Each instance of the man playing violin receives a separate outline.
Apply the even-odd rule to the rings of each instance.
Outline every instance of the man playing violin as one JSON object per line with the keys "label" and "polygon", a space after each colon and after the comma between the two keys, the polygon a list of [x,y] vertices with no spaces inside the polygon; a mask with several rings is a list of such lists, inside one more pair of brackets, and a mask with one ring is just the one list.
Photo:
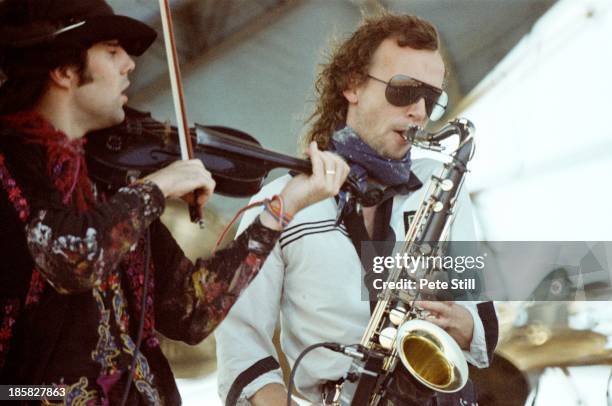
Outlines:
{"label": "man playing violin", "polygon": [[159,219],[166,199],[183,197],[196,189],[205,189],[196,204],[203,206],[214,191],[215,182],[199,160],[179,161],[119,189],[114,195],[100,196],[89,178],[83,150],[84,134],[122,122],[129,75],[136,65],[130,55],[141,55],[157,37],[155,31],[139,21],[117,14],[102,0],[6,0],[0,4],[0,67],[5,77],[0,88],[0,259],[0,310],[3,314],[0,329],[0,373],[2,385],[60,385],[65,404],[180,404],[180,399],[172,373],[159,347],[156,332],[194,345],[214,330],[264,263],[288,219],[307,206],[337,193],[350,168],[335,154],[319,151],[314,142],[309,149],[314,174],[293,178],[265,206],[265,210],[231,245],[206,259],[188,260]]}
{"label": "man playing violin", "polygon": [[[429,159],[410,160],[411,145],[402,135],[409,126],[424,127],[429,120],[438,120],[445,111],[447,97],[443,90],[445,66],[439,50],[438,34],[431,23],[410,15],[397,16],[386,14],[365,21],[349,38],[338,46],[320,72],[315,86],[318,97],[306,141],[316,141],[320,148],[337,152],[350,162],[352,173],[368,182],[374,179],[385,188],[383,200],[373,207],[364,207],[361,215],[356,210],[337,227],[338,200],[330,198],[300,212],[283,232],[271,255],[251,287],[238,301],[221,327],[216,331],[220,394],[226,405],[243,404],[274,406],[286,404],[287,393],[272,338],[278,321],[281,328],[280,343],[291,367],[305,348],[316,343],[333,342],[348,345],[360,342],[370,318],[370,303],[362,298],[362,264],[359,257],[360,241],[396,241],[406,234],[415,211],[427,189],[432,174],[440,170],[440,163]],[[497,340],[497,319],[491,303],[431,301],[419,305],[430,313],[430,321],[446,330],[460,346],[469,362],[478,367],[487,367]],[[345,375],[351,363],[350,357],[318,348],[304,357],[294,380],[298,391],[315,404],[321,401],[322,384],[339,380]],[[465,190],[462,190],[450,240],[473,241],[475,236],[470,203]],[[465,394],[432,400],[441,404],[467,404],[474,399],[467,386]],[[255,199],[275,194],[290,178],[284,177],[266,186]],[[249,224],[260,210],[252,210],[241,223],[240,231]]]}

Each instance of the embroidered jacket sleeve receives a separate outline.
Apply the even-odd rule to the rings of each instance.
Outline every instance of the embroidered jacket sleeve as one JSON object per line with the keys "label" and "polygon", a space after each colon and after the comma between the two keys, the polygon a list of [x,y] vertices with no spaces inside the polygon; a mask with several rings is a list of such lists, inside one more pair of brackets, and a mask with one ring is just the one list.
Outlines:
{"label": "embroidered jacket sleeve", "polygon": [[65,203],[60,193],[53,185],[48,174],[46,152],[41,146],[25,143],[22,136],[11,131],[1,130],[1,148],[9,158],[6,163],[29,205],[29,213],[25,231],[28,248],[34,261],[47,281],[62,293],[86,292],[99,283],[107,272],[117,266],[123,257],[138,240],[151,222],[160,216],[164,208],[164,200],[161,190],[151,183],[138,184],[122,188],[109,201],[96,203],[84,213],[80,213],[74,206]]}
{"label": "embroidered jacket sleeve", "polygon": [[[59,198],[54,194],[49,195],[46,204],[36,204],[32,209],[29,223],[26,227],[26,235],[29,249],[42,274],[55,289],[62,293],[73,293],[87,291],[100,282],[105,274],[116,267],[123,257],[138,240],[148,226],[162,214],[164,207],[164,198],[162,192],[153,183],[143,183],[122,188],[106,202],[97,204],[84,213],[80,213],[75,209],[70,209],[52,200]],[[44,201],[39,198],[32,201]]]}
{"label": "embroidered jacket sleeve", "polygon": [[197,343],[209,335],[227,314],[241,293],[257,274],[281,233],[264,227],[257,218],[241,235],[224,249],[216,252],[209,258],[196,260],[195,265],[185,256],[163,224],[156,222],[152,228],[152,252],[156,271],[155,286],[155,296],[156,329],[169,338],[193,344]]}
{"label": "embroidered jacket sleeve", "polygon": [[46,152],[41,146],[24,143],[22,135],[1,130],[1,148],[9,158],[6,163],[29,206],[29,214],[25,229],[28,248],[34,261],[47,281],[61,293],[75,293],[87,291],[99,283],[107,272],[117,266],[124,256],[142,235],[145,229],[163,213],[165,201],[161,190],[152,183],[137,184],[123,188],[105,202],[98,202],[82,214],[72,205],[64,203],[62,194],[53,186],[48,174]]}
{"label": "embroidered jacket sleeve", "polygon": [[23,144],[17,136],[0,138],[1,150],[6,150],[7,156],[11,156],[10,168],[30,205],[29,220],[25,230],[29,249],[42,274],[59,292],[74,293],[87,291],[104,279],[105,274],[119,265],[124,256],[139,240],[147,228],[152,226],[152,255],[156,265],[155,292],[156,327],[168,337],[195,343],[207,336],[228,312],[240,293],[254,277],[281,233],[269,229],[256,222],[227,247],[207,259],[200,259],[194,264],[187,259],[166,228],[157,220],[164,209],[164,197],[158,187],[151,183],[137,184],[120,189],[113,197],[102,203],[97,203],[84,213],[68,208],[45,174],[47,170],[44,149]]}

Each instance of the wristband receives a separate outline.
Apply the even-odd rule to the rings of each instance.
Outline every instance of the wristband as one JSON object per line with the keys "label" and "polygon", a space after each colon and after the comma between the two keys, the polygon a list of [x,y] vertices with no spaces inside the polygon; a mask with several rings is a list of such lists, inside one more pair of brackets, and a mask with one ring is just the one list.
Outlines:
{"label": "wristband", "polygon": [[293,215],[284,212],[284,203],[281,196],[275,194],[271,199],[267,199],[263,202],[266,213],[267,212],[278,222],[281,228],[285,228],[293,219]]}

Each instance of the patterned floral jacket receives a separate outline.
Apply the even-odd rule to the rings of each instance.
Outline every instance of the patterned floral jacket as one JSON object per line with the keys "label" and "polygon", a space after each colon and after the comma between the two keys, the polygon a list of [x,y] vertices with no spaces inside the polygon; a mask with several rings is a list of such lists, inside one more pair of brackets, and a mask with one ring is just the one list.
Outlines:
{"label": "patterned floral jacket", "polygon": [[256,222],[228,247],[194,263],[187,259],[159,218],[164,209],[164,199],[160,189],[151,183],[137,184],[123,188],[104,202],[99,200],[84,213],[67,204],[53,184],[47,169],[47,155],[44,147],[24,143],[21,135],[5,129],[0,131],[0,301],[3,313],[0,329],[0,384],[64,384],[67,389],[66,404],[118,404],[124,389],[128,370],[133,358],[143,296],[146,230],[150,237],[150,266],[144,334],[128,404],[180,404],[180,399],[171,370],[159,347],[154,331],[173,339],[195,344],[205,338],[223,319],[241,292],[256,275],[280,234]]}

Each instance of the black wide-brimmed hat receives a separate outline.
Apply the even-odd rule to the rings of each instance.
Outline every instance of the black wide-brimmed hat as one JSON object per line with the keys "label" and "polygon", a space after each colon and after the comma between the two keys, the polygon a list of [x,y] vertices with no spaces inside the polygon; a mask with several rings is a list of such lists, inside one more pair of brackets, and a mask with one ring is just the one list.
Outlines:
{"label": "black wide-brimmed hat", "polygon": [[12,49],[25,49],[34,48],[48,50],[60,49],[68,47],[88,47],[98,42],[108,40],[117,40],[129,54],[139,56],[152,44],[157,34],[151,27],[139,21],[129,17],[115,14],[112,8],[103,0],[0,0],[0,47]]}

